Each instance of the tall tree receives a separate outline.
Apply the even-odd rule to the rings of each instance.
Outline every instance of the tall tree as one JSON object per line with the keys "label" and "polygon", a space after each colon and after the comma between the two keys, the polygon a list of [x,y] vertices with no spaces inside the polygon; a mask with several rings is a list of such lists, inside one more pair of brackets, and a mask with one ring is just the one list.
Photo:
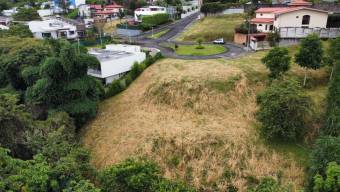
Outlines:
{"label": "tall tree", "polygon": [[303,92],[302,88],[297,81],[289,79],[281,80],[273,81],[271,85],[261,93],[257,97],[257,103],[259,108],[256,114],[257,118],[262,124],[261,133],[265,139],[270,140],[295,140],[302,136],[305,132],[306,124],[306,119],[308,119],[310,112],[312,103],[310,98]]}
{"label": "tall tree", "polygon": [[299,50],[295,56],[295,62],[305,69],[305,75],[303,84],[304,86],[306,85],[307,75],[307,69],[313,69],[315,70],[320,68],[322,63],[323,54],[323,50],[321,41],[317,34],[311,34],[306,37],[306,38],[302,39]]}
{"label": "tall tree", "polygon": [[275,47],[275,48],[270,50],[268,54],[263,58],[262,57],[262,61],[270,71],[270,73],[269,77],[274,79],[279,77],[289,70],[290,68],[290,63],[291,57],[289,56],[288,49],[286,48]]}

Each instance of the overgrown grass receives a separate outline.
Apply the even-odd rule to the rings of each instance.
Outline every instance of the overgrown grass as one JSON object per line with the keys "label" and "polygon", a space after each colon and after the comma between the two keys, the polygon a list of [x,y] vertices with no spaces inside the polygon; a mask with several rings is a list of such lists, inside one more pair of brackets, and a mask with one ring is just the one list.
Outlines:
{"label": "overgrown grass", "polygon": [[181,34],[177,39],[179,41],[195,41],[200,38],[201,38],[205,41],[212,41],[219,38],[224,38],[226,42],[227,41],[233,41],[234,32],[234,28],[239,25],[244,21],[244,15],[242,14],[231,14],[233,15],[213,16],[208,16],[198,21]]}
{"label": "overgrown grass", "polygon": [[165,34],[170,30],[168,29],[164,29],[166,30],[162,30],[152,35],[149,35],[148,38],[154,39],[158,39],[159,38]]}
{"label": "overgrown grass", "polygon": [[[299,191],[303,186],[309,151],[308,147],[300,144],[280,143],[264,143],[258,135],[259,127],[254,115],[257,109],[256,102],[256,95],[268,85],[268,71],[260,60],[268,51],[263,51],[249,54],[240,58],[228,60],[219,59],[215,60],[190,61],[186,60],[166,59],[156,63],[145,71],[127,90],[115,97],[105,101],[100,105],[98,117],[86,127],[82,139],[84,145],[90,149],[93,156],[93,163],[98,167],[103,167],[120,161],[132,156],[145,156],[154,160],[161,166],[166,177],[184,180],[202,191],[227,191],[227,187],[231,185],[236,186],[239,191],[247,191],[248,186],[266,176],[280,177],[283,184],[291,183],[295,191]],[[310,72],[312,86],[305,88],[306,93],[312,96],[316,109],[320,109],[319,113],[322,114],[327,85],[323,83],[328,77],[325,68]],[[288,75],[299,78],[304,76],[304,70],[294,63]],[[319,121],[310,121],[310,126],[313,131]]]}

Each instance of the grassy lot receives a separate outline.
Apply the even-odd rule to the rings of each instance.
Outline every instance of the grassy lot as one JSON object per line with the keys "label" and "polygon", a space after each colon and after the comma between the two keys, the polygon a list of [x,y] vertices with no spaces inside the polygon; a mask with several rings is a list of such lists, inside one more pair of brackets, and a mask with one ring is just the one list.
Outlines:
{"label": "grassy lot", "polygon": [[[213,55],[225,52],[227,50],[224,46],[218,45],[203,45],[204,48],[202,49],[197,49],[197,45],[179,45],[177,49],[175,49],[176,54],[181,55],[185,55],[200,56]],[[173,45],[172,48],[174,49]]]}
{"label": "grassy lot", "polygon": [[152,37],[152,35],[150,35],[147,37],[153,39],[158,39],[159,38],[165,34],[170,30],[168,29],[164,29],[166,30],[163,30],[157,33],[154,33]]}
{"label": "grassy lot", "polygon": [[212,41],[216,39],[224,37],[225,41],[233,41],[234,28],[242,23],[244,19],[242,14],[232,14],[234,15],[213,16],[209,16],[204,18],[200,20],[195,23],[180,35],[177,39],[179,41],[194,41],[200,38],[204,39],[204,41]]}
{"label": "grassy lot", "polygon": [[120,21],[119,19],[116,20],[110,21],[105,24],[103,29],[104,33],[111,34],[116,32],[116,25],[120,23],[121,22],[123,22],[122,23],[126,21],[123,19]]}
{"label": "grassy lot", "polygon": [[[258,135],[259,124],[256,120],[254,114],[256,110],[256,94],[268,85],[268,71],[260,60],[268,51],[264,51],[250,54],[236,59],[226,60],[222,59],[193,61],[170,59],[163,59],[147,69],[128,89],[116,96],[108,99],[101,103],[97,117],[85,127],[82,133],[82,142],[92,153],[92,162],[96,167],[101,168],[121,161],[130,157],[146,157],[158,162],[167,178],[180,179],[204,191],[227,191],[228,185],[235,185],[239,191],[247,191],[247,186],[264,176],[281,177],[284,184],[290,183],[295,191],[302,188],[305,178],[305,168],[309,152],[307,147],[300,144],[287,143],[267,144]],[[310,122],[311,133],[318,129],[318,118],[322,116],[325,96],[328,76],[328,72],[324,69],[308,71],[310,85],[304,90],[313,97],[315,103],[318,108],[315,121]],[[302,82],[305,70],[293,63],[289,75],[298,78]],[[290,51],[293,56],[296,48],[292,47]],[[308,141],[314,135],[309,135],[304,139]]]}

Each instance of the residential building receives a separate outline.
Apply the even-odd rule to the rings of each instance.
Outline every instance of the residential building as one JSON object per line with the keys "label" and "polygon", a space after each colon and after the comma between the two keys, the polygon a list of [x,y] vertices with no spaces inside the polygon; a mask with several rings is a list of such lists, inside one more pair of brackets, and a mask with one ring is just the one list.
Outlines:
{"label": "residential building", "polygon": [[270,7],[260,8],[256,10],[256,17],[251,20],[251,24],[256,25],[257,30],[261,32],[269,32],[283,28],[291,27],[300,28],[326,28],[328,16],[328,12],[323,10],[315,9],[308,7],[312,4],[301,0],[297,0],[292,2],[288,4],[288,7]]}
{"label": "residential building", "polygon": [[3,10],[2,13],[3,16],[10,17],[15,14],[17,13],[17,9],[15,6],[14,8],[6,10]]}
{"label": "residential building", "polygon": [[94,56],[100,61],[100,66],[97,70],[92,68],[88,69],[88,75],[101,79],[103,83],[108,84],[117,79],[121,77],[125,74],[131,70],[131,68],[135,62],[143,62],[146,58],[146,54],[141,51],[141,47],[136,45],[114,44],[109,44],[111,45],[106,45],[106,49],[91,49],[88,53]]}
{"label": "residential building", "polygon": [[0,17],[0,25],[5,26],[7,26],[8,27],[13,19],[11,17],[1,16]]}
{"label": "residential building", "polygon": [[154,15],[156,14],[167,13],[167,9],[165,7],[155,6],[147,6],[149,7],[144,7],[136,9],[134,12],[134,17],[135,21],[140,22],[141,22],[142,18],[142,16]]}
{"label": "residential building", "polygon": [[118,16],[120,10],[123,11],[124,11],[124,7],[120,5],[116,4],[110,4],[112,5],[107,5],[101,10],[96,10],[95,14],[94,12],[94,17],[97,17],[106,19],[110,19]]}
{"label": "residential building", "polygon": [[74,20],[57,17],[59,18],[55,18],[41,21],[32,21],[28,22],[28,25],[35,38],[39,39],[50,38],[56,39],[60,38],[71,39],[75,39],[83,37],[85,33],[85,26],[84,24]]}
{"label": "residential building", "polygon": [[54,0],[54,4],[57,6],[61,4],[60,3],[63,1],[67,1],[68,4],[71,9],[73,9],[77,8],[81,5],[86,4],[86,0]]}

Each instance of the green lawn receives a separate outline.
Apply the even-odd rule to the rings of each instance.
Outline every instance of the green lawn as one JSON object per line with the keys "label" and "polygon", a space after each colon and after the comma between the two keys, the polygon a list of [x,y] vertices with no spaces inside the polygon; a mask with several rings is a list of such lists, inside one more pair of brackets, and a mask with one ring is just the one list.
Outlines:
{"label": "green lawn", "polygon": [[234,32],[234,28],[241,24],[244,20],[244,15],[242,14],[231,14],[233,15],[213,16],[208,16],[200,20],[195,23],[180,35],[177,39],[179,41],[195,41],[199,38],[201,38],[205,41],[211,41],[215,40],[219,38],[224,38],[226,42],[227,41],[233,41]]}
{"label": "green lawn", "polygon": [[158,39],[159,38],[165,34],[170,30],[168,29],[164,29],[166,30],[163,30],[159,32],[152,34],[154,35],[149,35],[148,38],[154,39]]}
{"label": "green lawn", "polygon": [[[179,45],[177,49],[175,49],[175,50],[176,54],[181,55],[187,55],[198,56],[202,56],[213,55],[225,52],[227,50],[224,46],[220,45],[203,45],[204,48],[202,49],[197,49],[197,46],[199,45]],[[173,48],[174,49],[173,45],[171,48]]]}

